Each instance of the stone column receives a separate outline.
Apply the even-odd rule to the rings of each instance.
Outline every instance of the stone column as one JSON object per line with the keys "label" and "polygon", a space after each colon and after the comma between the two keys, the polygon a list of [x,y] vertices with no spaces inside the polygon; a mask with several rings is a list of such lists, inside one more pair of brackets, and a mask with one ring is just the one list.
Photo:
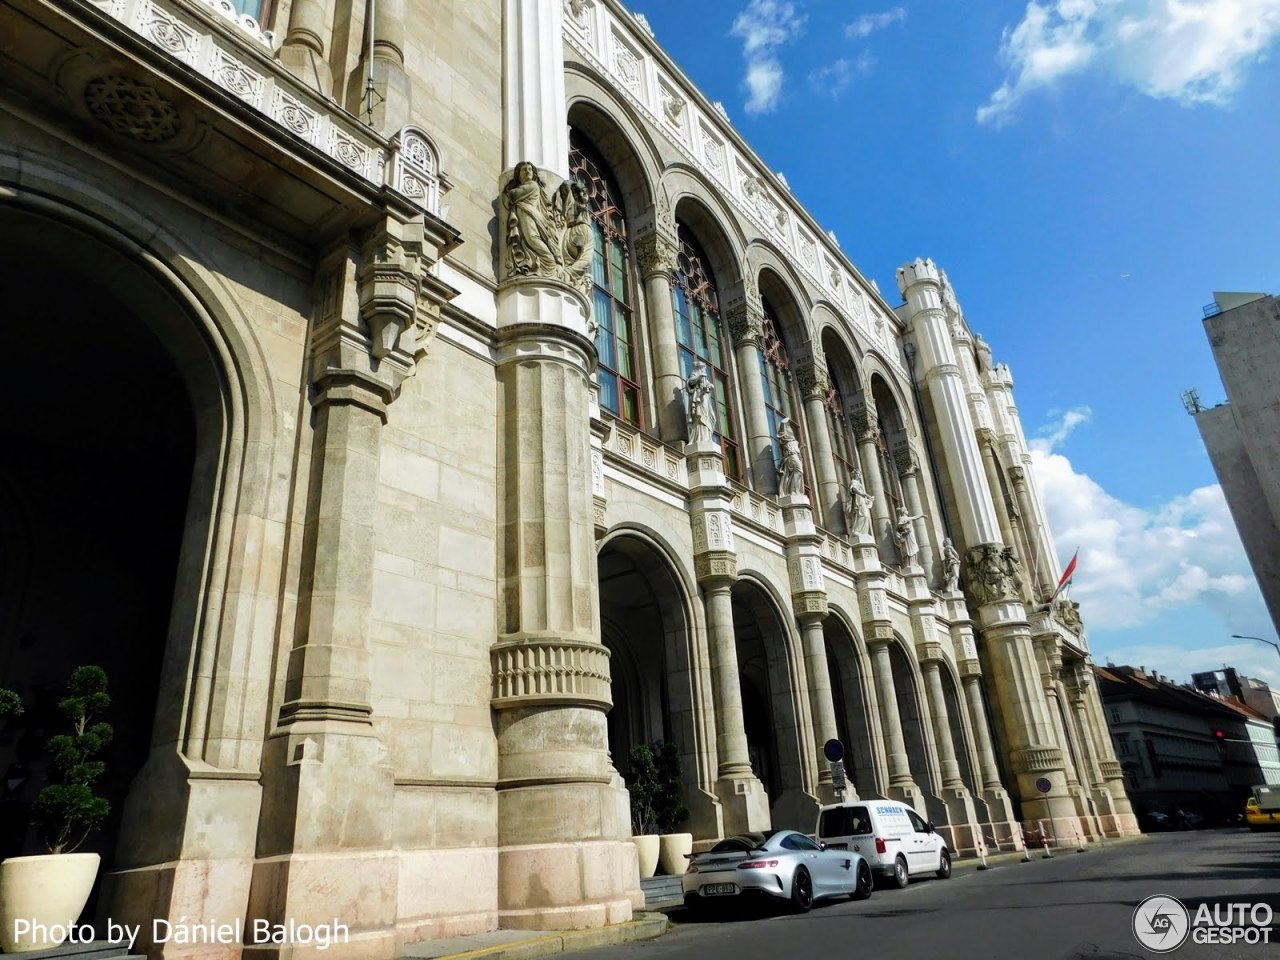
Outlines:
{"label": "stone column", "polygon": [[875,409],[869,403],[865,413],[855,414],[853,425],[857,435],[859,457],[861,462],[867,489],[874,499],[871,508],[873,537],[882,556],[893,556],[894,542],[889,502],[881,469],[877,443],[879,432],[875,424]]}
{"label": "stone column", "polygon": [[881,723],[884,734],[888,766],[890,793],[897,792],[902,799],[920,795],[919,789],[915,783],[910,768],[901,721],[898,711],[898,700],[893,673],[889,645],[894,641],[890,638],[869,638],[867,640],[877,692]]}
{"label": "stone column", "polygon": [[[1037,674],[1026,612],[1022,604],[1021,570],[1012,549],[1005,547],[992,490],[978,445],[964,382],[956,360],[950,327],[941,301],[941,276],[932,261],[918,259],[898,270],[899,288],[907,303],[948,476],[953,484],[962,540],[967,546],[965,584],[977,611],[991,667],[995,695],[999,700],[1010,765],[1015,772],[1025,820],[1074,817],[1074,807],[1067,792],[1063,757],[1049,721],[1044,692]],[[1038,789],[1047,779],[1049,791]]]}
{"label": "stone column", "polygon": [[325,96],[331,96],[333,91],[332,75],[328,61],[328,47],[332,39],[329,4],[323,0],[294,0],[290,11],[287,31],[279,53],[279,59],[282,65],[306,84]]}
{"label": "stone column", "polygon": [[368,46],[362,48],[359,81],[351,84],[347,92],[347,109],[385,135],[392,136],[407,124],[412,113],[412,85],[409,81],[404,65],[406,0],[374,0],[372,63]]}
{"label": "stone column", "polygon": [[675,323],[673,297],[673,281],[677,266],[678,243],[675,237],[674,222],[664,223],[668,216],[660,217],[652,230],[637,239],[635,245],[637,265],[644,284],[653,365],[656,424],[660,438],[668,443],[687,438],[684,380],[680,365]]}
{"label": "stone column", "polygon": [[927,577],[932,581],[935,555],[931,537],[932,527],[924,510],[924,502],[920,492],[920,478],[921,470],[918,457],[914,449],[909,444],[898,450],[896,458],[908,511],[915,519],[913,523],[919,547],[915,563],[924,570]]}
{"label": "stone column", "polygon": [[734,348],[737,380],[744,408],[743,412],[748,434],[744,447],[755,489],[774,494],[778,489],[778,480],[760,370],[763,329],[763,309],[757,296],[751,291],[727,309],[725,315]]}
{"label": "stone column", "polygon": [[1023,527],[1027,542],[1034,551],[1035,598],[1040,601],[1051,596],[1056,586],[1055,574],[1057,562],[1050,545],[1046,543],[1045,528],[1028,487],[1025,468],[1021,466],[1010,467],[1009,476],[1014,489],[1014,493],[1023,521]]}
{"label": "stone column", "polygon": [[[350,918],[352,940],[372,955],[390,955],[396,950],[397,883],[393,825],[386,812],[394,807],[394,780],[388,752],[373,722],[369,629],[375,544],[373,508],[378,498],[381,433],[390,405],[421,351],[418,301],[437,292],[428,274],[428,240],[420,214],[408,209],[387,214],[384,222],[368,232],[359,251],[344,246],[327,258],[320,268],[319,317],[313,331],[311,372],[314,434],[293,643],[285,669],[283,703],[262,753],[263,799],[247,916],[275,923],[328,923],[336,915]],[[245,947],[245,957],[266,958],[289,953],[288,947]],[[312,880],[318,868],[330,878],[320,891]]]}
{"label": "stone column", "polygon": [[576,239],[543,212],[555,201],[572,202],[563,184],[569,168],[560,0],[503,0],[504,167],[499,184],[499,277],[496,336],[503,462],[499,510],[501,601],[497,641],[491,648],[492,698],[497,738],[498,912],[501,927],[528,929],[590,928],[625,921],[642,902],[631,835],[628,795],[608,756],[606,714],[611,704],[609,654],[599,638],[589,378],[597,360],[589,326],[591,282],[586,259],[570,260],[565,253]]}
{"label": "stone column", "polygon": [[806,785],[815,792],[792,798],[783,797],[778,806],[795,822],[806,822],[817,814],[817,801],[834,802],[834,791],[828,763],[822,755],[822,745],[838,736],[822,621],[829,615],[820,544],[808,498],[801,494],[780,497],[793,612],[801,627],[805,667],[804,680],[808,693],[813,744],[802,764]]}
{"label": "stone column", "polygon": [[1101,774],[1112,803],[1112,813],[1109,818],[1103,817],[1103,828],[1108,836],[1133,836],[1140,832],[1127,792],[1123,768],[1116,758],[1113,744],[1105,718],[1097,684],[1093,682],[1093,665],[1087,657],[1084,662],[1086,674],[1082,678],[1089,732],[1092,737]]}
{"label": "stone column", "polygon": [[1002,542],[1010,546],[1017,546],[1019,542],[1005,503],[999,478],[999,465],[994,446],[995,442],[993,432],[988,428],[977,428],[977,435],[984,470],[990,492],[1000,531]]}
{"label": "stone column", "polygon": [[751,766],[745,730],[739,665],[733,619],[731,591],[737,569],[729,491],[723,469],[723,459],[714,441],[703,444],[692,444],[685,450],[690,490],[690,514],[696,575],[703,590],[714,692],[718,770],[716,785],[725,835],[768,830],[770,823],[769,798]]}
{"label": "stone column", "polygon": [[797,370],[798,385],[802,396],[808,436],[812,445],[812,457],[816,472],[818,505],[817,518],[827,530],[838,530],[843,523],[842,492],[836,472],[825,404],[830,388],[829,378],[825,367],[812,360],[799,366]]}
{"label": "stone column", "polygon": [[946,806],[952,845],[956,850],[969,851],[976,849],[976,834],[979,829],[973,798],[961,777],[941,675],[942,653],[940,644],[931,643],[916,647],[919,655],[937,755],[941,782],[940,796]]}

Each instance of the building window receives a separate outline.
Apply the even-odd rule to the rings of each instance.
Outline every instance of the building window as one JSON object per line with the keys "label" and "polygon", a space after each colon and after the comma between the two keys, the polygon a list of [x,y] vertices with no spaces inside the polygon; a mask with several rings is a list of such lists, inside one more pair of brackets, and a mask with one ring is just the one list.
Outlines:
{"label": "building window", "polygon": [[247,15],[260,23],[263,10],[263,5],[262,0],[231,0],[232,5],[238,14],[243,15]]}
{"label": "building window", "polygon": [[678,347],[682,374],[686,380],[691,376],[696,358],[703,360],[712,379],[716,409],[716,422],[713,436],[719,443],[724,457],[726,474],[740,482],[743,477],[741,457],[734,427],[734,411],[732,403],[732,381],[729,371],[730,359],[714,281],[706,265],[706,258],[690,232],[680,224],[678,234],[680,240],[676,281],[672,291]]}
{"label": "building window", "polygon": [[636,345],[636,325],[632,305],[631,262],[625,219],[620,200],[621,194],[600,156],[575,132],[571,133],[570,175],[584,185],[588,192],[593,227],[594,253],[592,263],[593,295],[592,310],[596,328],[596,346],[599,362],[597,374],[602,408],[638,427],[642,427],[642,408]]}
{"label": "building window", "polygon": [[824,401],[833,456],[841,491],[847,491],[855,469],[859,466],[854,444],[853,429],[843,409],[841,398],[844,394],[834,371],[829,371],[830,388]]}
{"label": "building window", "polygon": [[1110,709],[1110,717],[1112,723],[1120,723],[1120,713],[1118,709],[1114,707]]}
{"label": "building window", "polygon": [[[798,440],[804,444],[802,419],[797,414],[799,405],[785,344],[781,337],[776,315],[768,301],[763,300],[763,340],[759,358],[760,370],[775,464],[781,464],[782,452],[778,436],[780,424],[785,419],[791,419]],[[809,485],[806,477],[805,490],[809,493]]]}

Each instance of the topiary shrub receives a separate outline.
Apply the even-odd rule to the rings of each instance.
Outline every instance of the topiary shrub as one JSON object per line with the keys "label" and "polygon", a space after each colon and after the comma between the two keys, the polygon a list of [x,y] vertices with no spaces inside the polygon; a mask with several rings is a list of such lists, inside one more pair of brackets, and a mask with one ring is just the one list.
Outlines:
{"label": "topiary shrub", "polygon": [[106,769],[102,761],[93,759],[113,738],[113,727],[100,719],[111,703],[107,690],[107,674],[98,666],[81,666],[74,670],[68,682],[67,695],[59,701],[58,708],[71,724],[71,732],[53,736],[48,740],[49,766],[48,782],[35,801],[35,814],[50,852],[55,854],[75,851],[92,831],[100,826],[110,812],[109,801],[96,795],[92,787]]}

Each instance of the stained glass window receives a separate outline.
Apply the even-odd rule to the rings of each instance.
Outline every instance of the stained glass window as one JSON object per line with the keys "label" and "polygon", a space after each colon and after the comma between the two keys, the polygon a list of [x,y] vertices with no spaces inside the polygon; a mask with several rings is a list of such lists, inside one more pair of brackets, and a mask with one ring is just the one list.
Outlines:
{"label": "stained glass window", "polygon": [[620,199],[621,193],[603,161],[590,145],[574,131],[571,135],[570,175],[582,183],[588,192],[594,234],[594,254],[592,262],[593,291],[593,318],[596,324],[596,347],[599,360],[598,377],[601,407],[630,423],[642,428],[642,407],[637,358],[637,334],[632,304],[631,279],[633,275],[627,235],[627,226]]}
{"label": "stained glass window", "polygon": [[781,463],[782,453],[778,435],[779,426],[784,419],[791,419],[797,438],[803,440],[803,429],[802,418],[798,415],[799,405],[785,344],[781,337],[777,317],[768,300],[763,300],[764,318],[762,344],[759,355],[760,371],[775,465]]}
{"label": "stained glass window", "polygon": [[842,400],[844,395],[836,373],[833,369],[829,373],[830,388],[824,402],[827,418],[833,456],[842,493],[847,490],[855,469],[859,464],[856,452],[856,441],[851,424],[844,410]]}
{"label": "stained glass window", "polygon": [[676,283],[672,289],[677,339],[682,375],[686,380],[691,376],[696,359],[703,359],[712,380],[716,409],[715,439],[720,443],[727,475],[739,480],[743,480],[743,466],[736,434],[730,366],[732,362],[731,351],[725,336],[714,280],[707,266],[705,256],[690,232],[680,224]]}

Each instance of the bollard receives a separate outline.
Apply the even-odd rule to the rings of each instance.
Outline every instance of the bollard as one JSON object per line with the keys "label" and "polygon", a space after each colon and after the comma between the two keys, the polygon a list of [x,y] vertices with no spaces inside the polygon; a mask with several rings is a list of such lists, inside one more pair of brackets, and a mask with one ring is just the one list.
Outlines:
{"label": "bollard", "polygon": [[1031,857],[1027,846],[1023,829],[1020,822],[1018,824],[1018,838],[1022,851],[1022,856],[1020,862],[1031,862]]}
{"label": "bollard", "polygon": [[985,870],[989,869],[985,847],[984,839],[980,830],[977,837],[977,849],[980,861],[977,870]]}
{"label": "bollard", "polygon": [[1078,844],[1076,852],[1081,853],[1087,852],[1087,847],[1083,836],[1079,828],[1078,821],[1077,823],[1076,832],[1077,842]]}
{"label": "bollard", "polygon": [[1042,859],[1052,859],[1053,855],[1048,842],[1047,835],[1044,828],[1044,821],[1038,821],[1043,847]]}

